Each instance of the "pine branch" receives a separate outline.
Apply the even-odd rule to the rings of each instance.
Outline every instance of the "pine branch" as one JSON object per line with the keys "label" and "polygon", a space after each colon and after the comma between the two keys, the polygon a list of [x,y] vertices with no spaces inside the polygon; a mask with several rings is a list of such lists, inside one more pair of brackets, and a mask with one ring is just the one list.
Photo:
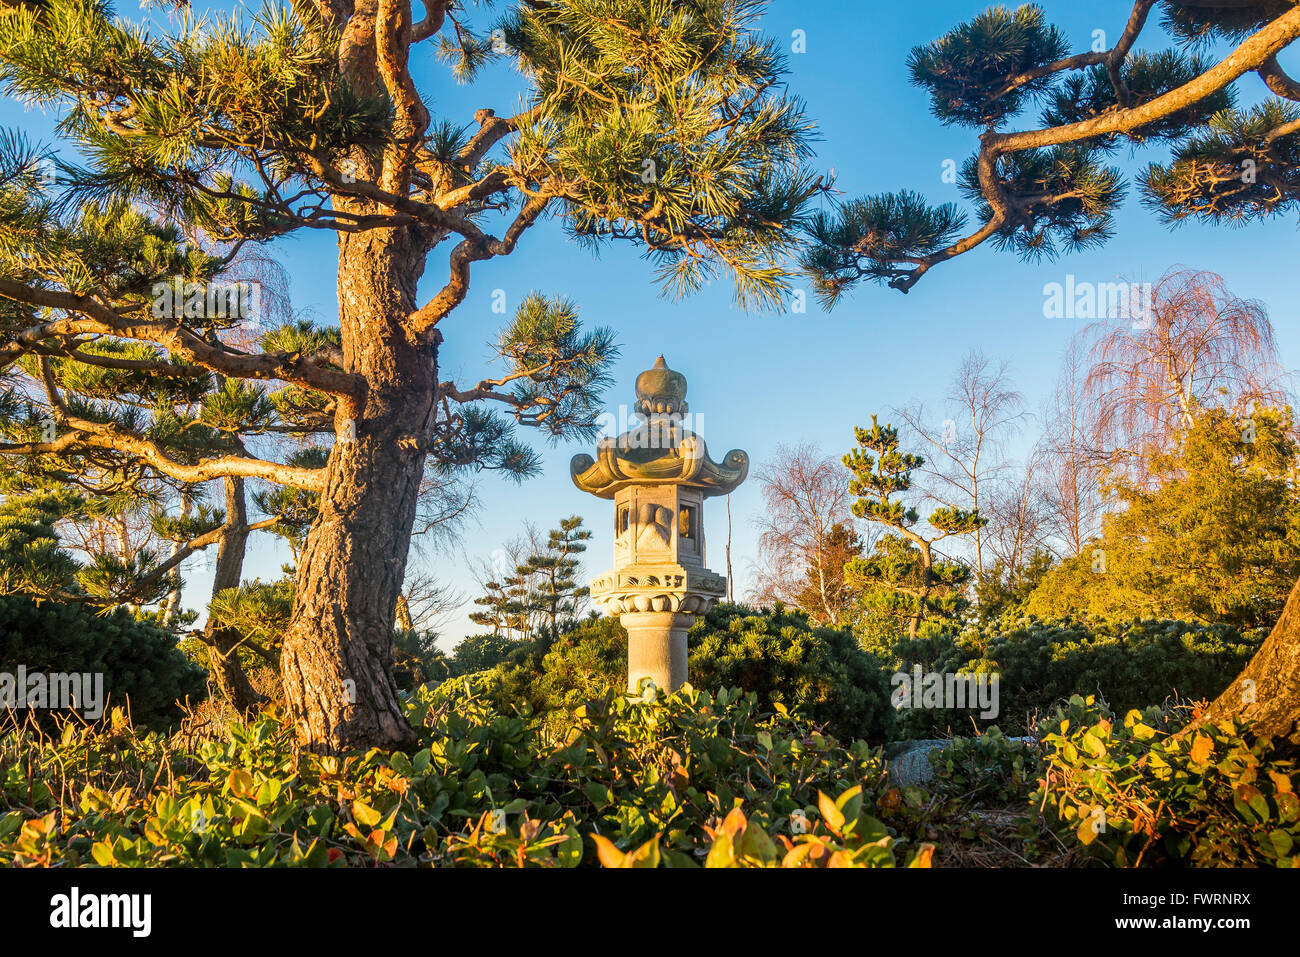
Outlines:
{"label": "pine branch", "polygon": [[[1140,103],[1124,77],[1115,90],[1117,104],[1096,115],[1040,129],[1004,133],[989,129],[981,137],[980,151],[966,169],[967,188],[980,197],[983,227],[941,249],[898,249],[867,234],[860,242],[838,247],[833,242],[817,244],[803,262],[826,299],[832,301],[854,282],[863,278],[881,282],[907,293],[930,269],[994,239],[1027,255],[1052,254],[1051,230],[1060,231],[1069,248],[1105,240],[1110,234],[1110,210],[1118,201],[1117,183],[1111,175],[1081,164],[1077,171],[1090,181],[1088,207],[1061,217],[1058,202],[1083,200],[1086,195],[1068,184],[1057,184],[1058,189],[1032,187],[1039,194],[1029,199],[1017,195],[1014,174],[1009,182],[1006,173],[1035,151],[1052,150],[1062,157],[1069,148],[1081,159],[1092,145],[1117,135],[1141,138],[1144,130],[1185,127],[1189,117],[1247,72],[1270,71],[1278,53],[1300,37],[1300,9],[1288,2],[1260,24],[1254,22],[1268,4],[1241,5],[1242,23],[1250,22],[1259,27],[1220,62],[1175,87]],[[1139,2],[1117,50],[1127,55],[1149,12]],[[915,63],[913,73],[930,78],[934,58],[944,51],[936,46]],[[834,238],[834,229],[814,224],[813,240]],[[1027,28],[1040,45],[1052,46],[1039,24]],[[1269,143],[1279,143],[1292,132],[1286,123],[1274,130]],[[1010,29],[1005,22],[985,23],[980,29]],[[957,33],[959,47],[971,38]],[[1173,4],[1180,9],[1199,5]],[[997,115],[1007,115],[1005,103]],[[1112,60],[1107,68],[1120,69]]]}
{"label": "pine branch", "polygon": [[31,287],[0,277],[0,297],[41,307],[60,309],[88,317],[80,320],[61,320],[26,329],[0,347],[0,367],[8,365],[41,340],[56,335],[98,334],[156,343],[187,360],[212,371],[241,378],[285,381],[341,397],[355,398],[362,393],[363,381],[357,376],[323,367],[329,356],[304,356],[286,353],[257,355],[239,352],[202,338],[179,322],[138,320],[121,314],[89,296]]}

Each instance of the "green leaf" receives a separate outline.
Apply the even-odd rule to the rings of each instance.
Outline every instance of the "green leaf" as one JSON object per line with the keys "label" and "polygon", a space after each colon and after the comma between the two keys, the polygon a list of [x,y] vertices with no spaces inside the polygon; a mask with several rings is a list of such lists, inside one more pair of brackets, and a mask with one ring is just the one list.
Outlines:
{"label": "green leaf", "polygon": [[411,761],[411,765],[412,769],[415,774],[423,774],[429,767],[431,760],[431,753],[429,749],[423,749],[415,754]]}
{"label": "green leaf", "polygon": [[1087,752],[1095,758],[1100,758],[1105,756],[1107,752],[1106,744],[1097,735],[1094,730],[1091,729],[1083,735],[1081,742]]}
{"label": "green leaf", "polygon": [[1269,810],[1267,801],[1259,790],[1250,784],[1240,784],[1234,790],[1234,805],[1241,816],[1249,821],[1254,816],[1261,822],[1267,820],[1269,816]]}
{"label": "green leaf", "polygon": [[100,865],[106,867],[112,866],[115,862],[115,855],[112,842],[106,840],[97,842],[92,847],[92,858]]}
{"label": "green leaf", "polygon": [[1275,851],[1279,857],[1284,857],[1289,854],[1294,844],[1294,838],[1286,831],[1280,828],[1272,830],[1268,835],[1273,845]]}
{"label": "green leaf", "polygon": [[659,834],[640,847],[625,856],[622,866],[634,868],[656,868],[660,866]]}
{"label": "green leaf", "polygon": [[1276,794],[1274,799],[1278,807],[1280,820],[1285,823],[1300,821],[1300,797],[1294,793],[1289,792]]}
{"label": "green leaf", "polygon": [[279,779],[273,777],[267,779],[258,790],[256,801],[260,807],[264,807],[274,802],[280,793],[281,787],[281,783]]}
{"label": "green leaf", "polygon": [[410,775],[413,769],[411,760],[402,752],[394,752],[391,756],[389,760],[390,765],[395,771],[404,776]]}

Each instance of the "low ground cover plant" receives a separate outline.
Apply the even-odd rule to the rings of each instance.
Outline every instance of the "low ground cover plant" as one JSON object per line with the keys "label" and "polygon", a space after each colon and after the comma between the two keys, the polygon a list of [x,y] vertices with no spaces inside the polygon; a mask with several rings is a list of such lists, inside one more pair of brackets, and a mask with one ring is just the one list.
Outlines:
{"label": "low ground cover plant", "polygon": [[274,708],[248,723],[217,730],[186,728],[170,736],[134,729],[119,710],[101,727],[68,721],[53,735],[30,723],[10,727],[0,739],[0,778],[3,782],[0,861],[8,865],[199,866],[335,865],[579,866],[630,860],[679,867],[730,861],[740,866],[889,865],[928,858],[930,851],[871,815],[891,789],[882,752],[860,742],[844,746],[783,709],[762,714],[753,695],[722,691],[714,697],[690,688],[650,701],[614,695],[579,706],[561,732],[528,711],[505,715],[493,707],[475,678],[461,678],[410,699],[411,718],[420,725],[420,746],[411,753],[374,750],[335,758],[294,752],[284,715]]}
{"label": "low ground cover plant", "polygon": [[1225,727],[1186,729],[1185,711],[1153,708],[1117,720],[1094,699],[1071,698],[1037,740],[1015,741],[995,730],[953,739],[929,756],[936,775],[924,787],[897,783],[883,749],[861,741],[844,744],[786,708],[761,709],[756,695],[734,689],[711,695],[687,686],[672,695],[608,694],[546,721],[526,704],[507,714],[491,701],[491,673],[452,679],[407,701],[420,738],[411,752],[379,750],[327,757],[295,750],[286,716],[275,706],[245,722],[216,725],[193,717],[171,734],[135,727],[120,708],[96,725],[68,719],[53,730],[33,721],[10,721],[0,734],[0,864],[11,866],[877,867],[991,865],[1200,866],[1295,866],[1300,829],[1300,777],[1293,754]]}

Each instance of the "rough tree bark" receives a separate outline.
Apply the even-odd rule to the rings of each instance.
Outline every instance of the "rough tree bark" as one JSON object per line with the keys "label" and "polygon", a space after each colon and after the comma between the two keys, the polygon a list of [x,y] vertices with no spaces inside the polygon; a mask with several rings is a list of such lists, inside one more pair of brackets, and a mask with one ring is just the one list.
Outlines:
{"label": "rough tree bark", "polygon": [[1294,587],[1278,621],[1268,637],[1244,670],[1222,694],[1212,702],[1196,725],[1230,719],[1245,727],[1255,736],[1289,740],[1292,744],[1300,745],[1300,580]]}
{"label": "rough tree bark", "polygon": [[308,534],[296,580],[295,605],[281,654],[284,691],[302,746],[326,753],[354,747],[405,747],[415,737],[403,714],[392,674],[394,661],[393,624],[404,575],[425,457],[420,441],[432,420],[436,387],[436,347],[410,337],[404,322],[415,309],[416,284],[424,268],[425,250],[416,231],[401,228],[340,235],[338,292],[345,368],[365,378],[367,391],[359,403],[340,402],[336,425],[339,438],[330,455],[318,516]]}
{"label": "rough tree bark", "polygon": [[[410,320],[417,311],[416,291],[429,251],[443,236],[415,224],[339,233],[338,303],[344,369],[366,383],[360,397],[340,399],[335,413],[336,440],[330,454],[318,514],[306,538],[296,580],[294,606],[281,655],[282,686],[301,746],[324,754],[369,747],[405,748],[415,737],[404,716],[393,676],[395,608],[403,583],[437,393],[436,332],[419,336]],[[338,56],[341,72],[359,93],[386,93],[394,102],[393,136],[381,159],[353,150],[359,180],[374,183],[390,193],[404,194],[412,173],[413,149],[430,122],[406,66],[413,34],[410,5],[399,0],[334,1],[328,5],[344,29]],[[335,194],[334,207],[352,213],[376,213],[373,203]],[[446,6],[428,10],[433,20],[440,22]]]}

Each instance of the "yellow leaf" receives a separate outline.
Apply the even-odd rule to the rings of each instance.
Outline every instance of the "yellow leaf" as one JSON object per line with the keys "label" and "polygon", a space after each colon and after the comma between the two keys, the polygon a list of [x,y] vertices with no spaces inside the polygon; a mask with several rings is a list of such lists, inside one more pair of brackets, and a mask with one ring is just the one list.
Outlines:
{"label": "yellow leaf", "polygon": [[908,865],[909,868],[932,868],[932,859],[937,845],[930,843],[923,843],[919,847],[916,855]]}
{"label": "yellow leaf", "polygon": [[373,827],[378,823],[381,818],[381,813],[372,808],[364,802],[358,799],[352,803],[352,813],[355,819],[361,824],[367,827]]}
{"label": "yellow leaf", "polygon": [[1081,738],[1081,743],[1086,751],[1094,757],[1099,758],[1104,757],[1107,752],[1106,744],[1090,730]]}
{"label": "yellow leaf", "polygon": [[621,851],[608,839],[598,834],[590,835],[596,845],[598,857],[602,866],[608,868],[618,868],[627,866],[624,862],[626,855]]}
{"label": "yellow leaf", "polygon": [[736,840],[733,834],[728,832],[722,827],[715,834],[704,865],[706,869],[719,868],[727,868],[735,866],[736,856]]}
{"label": "yellow leaf", "polygon": [[781,863],[781,868],[795,868],[804,866],[813,848],[812,844],[806,843],[800,843],[791,848],[784,857]]}
{"label": "yellow leaf", "polygon": [[386,830],[376,829],[367,836],[366,841],[372,853],[377,857],[386,856],[389,860],[395,856],[397,848],[396,836],[390,836]]}
{"label": "yellow leaf", "polygon": [[740,807],[735,807],[727,816],[723,822],[721,830],[724,833],[733,837],[744,832],[747,826],[747,819]]}
{"label": "yellow leaf", "polygon": [[114,852],[112,844],[106,840],[95,843],[92,847],[92,858],[100,865],[106,867],[111,866],[114,862]]}
{"label": "yellow leaf", "polygon": [[845,818],[833,800],[819,790],[818,795],[819,810],[822,816],[832,831],[838,832],[845,822]]}
{"label": "yellow leaf", "polygon": [[236,795],[243,796],[251,794],[253,787],[253,777],[247,770],[237,769],[230,772],[227,784],[230,792]]}
{"label": "yellow leaf", "polygon": [[1192,745],[1190,754],[1191,758],[1194,763],[1202,764],[1207,763],[1210,758],[1213,754],[1213,741],[1209,736],[1202,734],[1198,734],[1195,738]]}
{"label": "yellow leaf", "polygon": [[846,807],[847,804],[861,793],[862,789],[861,785],[857,785],[842,793],[836,802],[836,806],[842,810]]}

